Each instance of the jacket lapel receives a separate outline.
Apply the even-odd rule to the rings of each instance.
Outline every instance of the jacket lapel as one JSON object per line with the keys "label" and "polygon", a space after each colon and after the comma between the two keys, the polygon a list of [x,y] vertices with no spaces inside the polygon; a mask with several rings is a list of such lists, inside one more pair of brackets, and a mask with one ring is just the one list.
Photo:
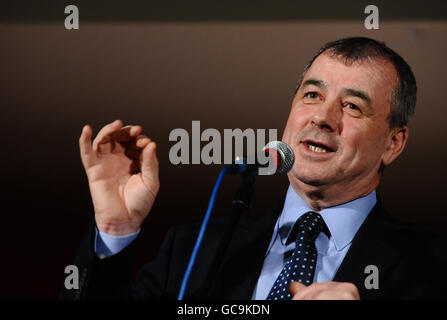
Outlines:
{"label": "jacket lapel", "polygon": [[258,216],[250,216],[246,215],[242,217],[240,222],[236,229],[232,240],[226,254],[221,268],[217,275],[218,279],[218,284],[216,288],[216,295],[228,299],[251,299],[252,294],[257,280],[262,269],[263,263],[267,249],[271,239],[276,221],[282,209],[284,202],[282,201],[273,210],[266,214]]}
{"label": "jacket lapel", "polygon": [[[379,200],[360,228],[354,238],[351,246],[347,253],[334,278],[334,281],[350,282],[355,284],[359,291],[360,296],[362,299],[374,296],[383,296],[383,283],[382,281],[399,259],[400,255],[399,251],[391,244],[389,240],[391,236],[391,225],[386,221],[390,218],[381,204]],[[365,268],[370,265],[376,266],[379,273],[379,289],[367,289],[365,285],[365,280],[370,273],[365,273]]]}

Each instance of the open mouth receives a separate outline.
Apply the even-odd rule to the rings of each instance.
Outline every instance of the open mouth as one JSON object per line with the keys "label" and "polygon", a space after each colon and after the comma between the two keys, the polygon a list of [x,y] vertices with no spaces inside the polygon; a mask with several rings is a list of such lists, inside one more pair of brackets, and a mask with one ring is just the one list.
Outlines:
{"label": "open mouth", "polygon": [[321,153],[327,153],[334,152],[334,150],[323,144],[311,141],[307,141],[303,142],[305,143],[308,149],[314,152]]}

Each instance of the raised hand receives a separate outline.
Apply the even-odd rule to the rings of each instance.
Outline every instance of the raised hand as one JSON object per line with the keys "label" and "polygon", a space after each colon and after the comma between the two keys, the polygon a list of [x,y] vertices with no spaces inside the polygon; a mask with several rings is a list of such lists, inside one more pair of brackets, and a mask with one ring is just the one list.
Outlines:
{"label": "raised hand", "polygon": [[92,128],[88,125],[83,127],[79,142],[81,157],[88,179],[90,191],[94,207],[96,224],[99,231],[118,236],[136,232],[148,214],[152,207],[159,189],[159,169],[155,142],[146,136],[141,134],[142,126],[123,126],[122,120],[117,120],[101,128],[92,144]]}

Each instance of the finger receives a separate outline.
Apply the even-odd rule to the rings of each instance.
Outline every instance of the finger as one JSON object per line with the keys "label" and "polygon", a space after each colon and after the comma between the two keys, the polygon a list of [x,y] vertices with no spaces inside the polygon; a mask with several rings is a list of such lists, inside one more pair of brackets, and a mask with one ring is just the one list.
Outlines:
{"label": "finger", "polygon": [[123,127],[118,131],[112,134],[112,139],[116,140],[118,142],[126,142],[133,138],[137,137],[141,132],[142,131],[142,127],[138,125],[129,125]]}
{"label": "finger", "polygon": [[120,120],[115,120],[114,122],[110,123],[102,128],[97,135],[93,142],[93,149],[95,152],[98,148],[98,144],[101,143],[106,143],[111,140],[109,136],[120,129],[121,129],[122,125],[122,121]]}
{"label": "finger", "polygon": [[158,160],[156,154],[156,142],[151,142],[145,146],[146,147],[142,150],[141,159],[141,170],[142,174],[145,178],[149,179],[154,182],[154,181],[158,181],[159,175],[158,177],[159,165]]}
{"label": "finger", "polygon": [[85,167],[86,165],[87,167],[89,156],[91,154],[92,146],[91,138],[92,136],[92,129],[89,125],[85,125],[82,129],[81,135],[79,139],[79,144],[81,159]]}
{"label": "finger", "polygon": [[79,144],[81,155],[89,154],[91,152],[92,144],[91,146],[92,129],[89,125],[85,125],[82,129],[81,135],[79,139]]}
{"label": "finger", "polygon": [[291,282],[288,288],[288,289],[292,296],[294,296],[299,293],[306,289],[306,286],[299,282],[295,281],[294,281],[292,282]]}
{"label": "finger", "polygon": [[115,145],[115,147],[112,151],[117,153],[125,151],[124,152],[125,154],[131,158],[135,160],[141,160],[140,155],[141,157],[141,152],[143,148],[152,141],[151,139],[144,135],[141,135],[136,138],[133,138],[127,142],[119,142],[121,143]]}
{"label": "finger", "polygon": [[151,141],[151,139],[144,135],[141,135],[136,138],[132,139],[130,143],[126,146],[125,147],[125,154],[130,158],[133,160],[142,161],[142,149],[144,149]]}
{"label": "finger", "polygon": [[151,140],[151,139],[144,135],[140,135],[135,138],[132,138],[126,142],[120,142],[121,145],[126,148],[131,148],[135,150],[139,150],[145,147]]}
{"label": "finger", "polygon": [[112,137],[108,136],[104,136],[102,140],[98,142],[97,149],[101,154],[107,154],[114,150],[115,146],[115,141],[110,138]]}
{"label": "finger", "polygon": [[130,148],[138,150],[141,149],[145,148],[152,140],[148,137],[145,135],[139,135],[139,136],[131,141]]}

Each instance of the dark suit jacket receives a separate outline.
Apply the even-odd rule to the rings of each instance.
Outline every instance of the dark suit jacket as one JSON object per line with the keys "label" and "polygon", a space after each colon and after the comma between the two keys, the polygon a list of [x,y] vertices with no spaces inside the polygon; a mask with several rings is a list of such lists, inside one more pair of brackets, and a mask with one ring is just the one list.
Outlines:
{"label": "dark suit jacket", "polygon": [[[428,231],[397,220],[388,214],[379,200],[355,236],[348,252],[335,276],[334,281],[352,282],[357,286],[361,299],[395,299],[446,298],[447,286],[447,258],[446,242]],[[200,225],[199,224],[173,228],[168,233],[161,247],[157,258],[143,267],[139,274],[136,285],[131,284],[131,271],[136,249],[136,241],[116,255],[100,260],[93,251],[94,227],[93,224],[82,243],[75,262],[80,272],[80,288],[76,290],[62,289],[60,297],[64,299],[116,298],[176,299],[180,286]],[[220,269],[215,274],[213,290],[204,297],[201,291],[203,283],[226,224],[227,218],[218,219],[210,222],[189,281],[185,299],[203,299],[210,298],[233,299],[250,299],[262,268],[267,248],[272,236],[274,226],[283,206],[282,202],[273,210],[265,214],[254,216],[243,216],[236,228]],[[365,268],[368,264],[377,266],[379,273],[379,289],[366,289],[365,284]]]}

